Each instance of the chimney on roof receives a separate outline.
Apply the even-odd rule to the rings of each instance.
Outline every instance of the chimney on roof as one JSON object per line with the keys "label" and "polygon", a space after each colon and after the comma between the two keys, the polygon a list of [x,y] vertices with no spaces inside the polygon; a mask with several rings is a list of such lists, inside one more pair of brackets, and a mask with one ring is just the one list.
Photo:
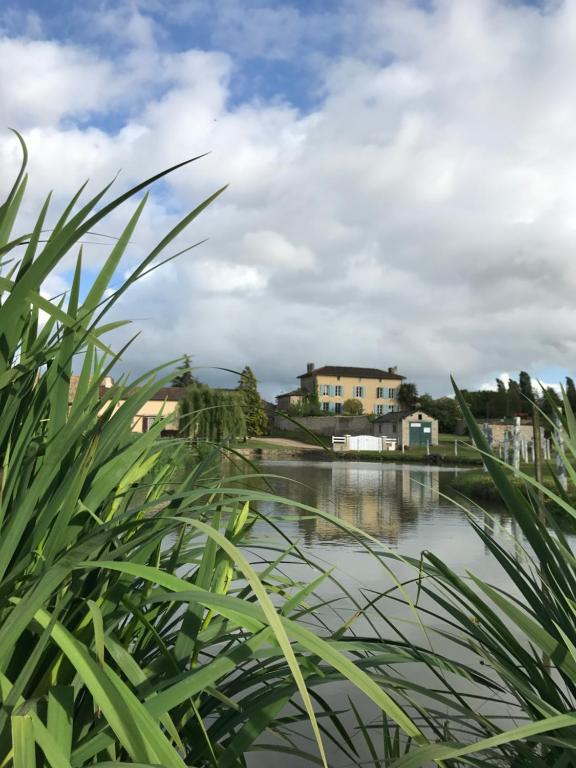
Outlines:
{"label": "chimney on roof", "polygon": [[397,374],[397,366],[392,366],[394,367],[388,367],[388,372],[391,374]]}
{"label": "chimney on roof", "polygon": [[307,362],[307,374],[310,374],[314,371],[315,365],[313,362],[309,362],[308,364]]}

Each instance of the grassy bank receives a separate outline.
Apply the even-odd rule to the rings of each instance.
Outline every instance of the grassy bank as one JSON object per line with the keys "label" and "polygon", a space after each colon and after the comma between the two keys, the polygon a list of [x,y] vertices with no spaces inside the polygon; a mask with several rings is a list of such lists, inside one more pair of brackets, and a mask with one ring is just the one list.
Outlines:
{"label": "grassy bank", "polygon": [[329,437],[318,435],[313,435],[304,430],[295,429],[290,431],[276,430],[271,431],[269,436],[273,438],[291,439],[300,442],[302,442],[317,446],[322,445],[327,448],[331,449],[332,444],[331,437]]}
{"label": "grassy bank", "polygon": [[[478,453],[471,444],[469,438],[453,435],[439,435],[439,445],[431,446],[428,454],[425,447],[410,448],[404,451],[396,451],[377,453],[370,451],[353,451],[342,453],[331,453],[332,445],[330,437],[320,436],[313,436],[303,431],[296,430],[287,432],[280,431],[273,432],[271,436],[281,439],[290,439],[313,446],[318,446],[319,442],[329,451],[333,460],[417,463],[447,466],[479,467],[482,463]],[[260,442],[257,438],[252,438],[245,443],[237,444],[239,448],[267,449],[271,450],[286,451],[286,445]]]}
{"label": "grassy bank", "polygon": [[473,456],[459,456],[455,457],[451,454],[437,451],[438,446],[433,446],[428,455],[424,449],[412,449],[404,451],[393,451],[378,453],[367,451],[357,451],[334,454],[335,460],[347,460],[370,461],[385,463],[391,462],[402,463],[414,463],[441,466],[476,467],[482,466],[477,454]]}
{"label": "grassy bank", "polygon": [[[450,483],[449,492],[453,491],[479,503],[497,504],[501,503],[501,496],[490,474],[481,470],[472,470],[455,477]],[[544,497],[544,503],[549,509],[553,509],[555,514],[562,522],[572,528],[576,528],[576,524],[573,518],[551,499]],[[554,477],[549,468],[545,468],[543,474],[543,486],[556,494],[558,491]],[[522,492],[526,491],[526,483],[523,479],[514,477],[512,470],[504,470],[511,485],[516,489]],[[576,489],[569,485],[566,497],[569,503],[576,505]],[[534,477],[534,469],[532,463],[521,466],[521,472]]]}

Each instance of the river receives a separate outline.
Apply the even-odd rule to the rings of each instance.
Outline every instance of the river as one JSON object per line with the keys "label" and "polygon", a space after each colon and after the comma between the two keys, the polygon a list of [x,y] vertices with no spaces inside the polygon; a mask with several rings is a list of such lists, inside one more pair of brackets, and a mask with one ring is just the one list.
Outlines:
{"label": "river", "polygon": [[[363,530],[379,542],[376,548],[382,553],[393,552],[418,558],[423,550],[432,551],[453,568],[463,573],[468,570],[498,586],[508,587],[507,577],[495,564],[469,522],[468,511],[448,499],[450,482],[459,470],[425,466],[367,462],[285,461],[263,461],[259,466],[263,472],[276,477],[270,480],[276,492],[295,501],[325,510],[344,522]],[[265,502],[258,505],[264,519],[273,519],[289,540],[298,542],[305,553],[325,567],[333,566],[335,575],[352,596],[362,602],[394,585],[394,580],[378,560],[369,553],[354,536],[321,517],[311,515],[288,503]],[[473,507],[472,511],[497,539],[512,547],[517,533],[514,521],[500,510],[485,514]],[[347,606],[340,600],[337,609],[325,608],[322,617],[328,625],[335,626],[354,611],[351,603]],[[420,630],[407,620],[407,612],[396,604],[391,605],[394,621],[406,622],[405,635],[417,641]],[[294,757],[274,756],[274,768],[305,765]],[[267,524],[263,521],[256,525],[253,534],[256,542],[270,535]],[[300,565],[295,565],[290,575],[307,580],[313,575]],[[270,765],[270,753],[265,756],[251,756],[249,766]],[[408,567],[392,561],[392,571],[402,579],[411,571]],[[323,586],[322,596],[328,599],[338,596],[338,588],[333,584]],[[340,760],[334,749],[329,749],[331,765],[345,765]],[[333,701],[337,707],[339,695],[348,693],[342,689]]]}

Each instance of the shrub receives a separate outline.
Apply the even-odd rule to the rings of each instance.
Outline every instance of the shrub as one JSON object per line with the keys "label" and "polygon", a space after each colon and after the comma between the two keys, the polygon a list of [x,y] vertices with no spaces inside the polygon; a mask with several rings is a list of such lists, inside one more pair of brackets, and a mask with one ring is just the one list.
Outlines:
{"label": "shrub", "polygon": [[345,400],[343,404],[343,413],[346,415],[355,416],[363,414],[363,405],[361,401],[354,398],[350,398]]}

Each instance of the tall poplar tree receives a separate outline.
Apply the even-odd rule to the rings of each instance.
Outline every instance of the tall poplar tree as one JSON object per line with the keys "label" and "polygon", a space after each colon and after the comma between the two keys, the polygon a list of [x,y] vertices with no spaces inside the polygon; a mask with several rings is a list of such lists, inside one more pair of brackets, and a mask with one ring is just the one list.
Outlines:
{"label": "tall poplar tree", "polygon": [[566,377],[566,395],[569,402],[571,406],[573,411],[576,412],[576,387],[574,381],[572,377]]}
{"label": "tall poplar tree", "polygon": [[[530,401],[530,403],[534,403],[534,393],[531,378],[529,374],[525,371],[520,371],[519,376],[519,385],[520,391],[523,397]],[[525,407],[527,407],[528,403],[525,403]]]}
{"label": "tall poplar tree", "polygon": [[242,401],[246,425],[246,433],[248,437],[265,435],[268,431],[268,418],[264,409],[263,402],[257,390],[257,381],[250,367],[246,366],[240,376],[239,384],[238,388]]}

